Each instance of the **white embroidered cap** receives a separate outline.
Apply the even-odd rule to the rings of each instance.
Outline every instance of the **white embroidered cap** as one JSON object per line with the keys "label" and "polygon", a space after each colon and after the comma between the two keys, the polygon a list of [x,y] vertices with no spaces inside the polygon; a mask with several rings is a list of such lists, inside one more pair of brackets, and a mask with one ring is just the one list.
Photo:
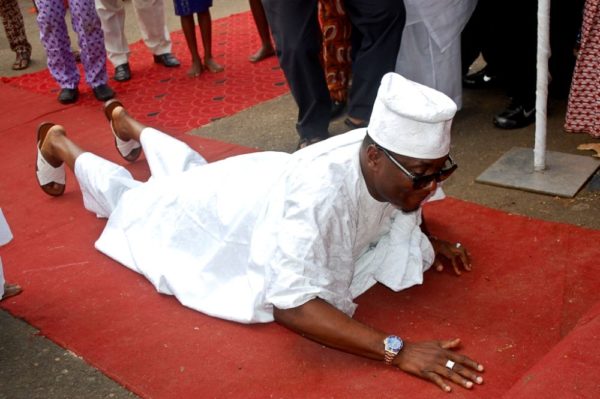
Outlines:
{"label": "white embroidered cap", "polygon": [[420,159],[435,159],[443,157],[449,153],[451,123],[457,109],[456,104],[446,95],[436,90],[409,80],[396,73],[387,73],[383,78],[376,98],[368,128],[368,134],[376,143],[394,153]]}

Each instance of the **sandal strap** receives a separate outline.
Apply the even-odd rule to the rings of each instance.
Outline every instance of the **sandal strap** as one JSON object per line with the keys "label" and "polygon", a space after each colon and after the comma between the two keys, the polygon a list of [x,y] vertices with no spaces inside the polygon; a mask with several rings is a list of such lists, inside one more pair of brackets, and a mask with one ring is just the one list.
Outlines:
{"label": "sandal strap", "polygon": [[38,181],[41,186],[44,186],[50,183],[56,183],[64,185],[66,180],[66,177],[64,163],[57,167],[53,167],[43,156],[38,145],[37,168],[36,172]]}
{"label": "sandal strap", "polygon": [[114,129],[111,120],[110,124],[111,130],[115,139],[117,149],[122,157],[125,158],[135,150],[141,147],[141,144],[137,141],[132,139],[127,141],[120,139],[117,135]]}

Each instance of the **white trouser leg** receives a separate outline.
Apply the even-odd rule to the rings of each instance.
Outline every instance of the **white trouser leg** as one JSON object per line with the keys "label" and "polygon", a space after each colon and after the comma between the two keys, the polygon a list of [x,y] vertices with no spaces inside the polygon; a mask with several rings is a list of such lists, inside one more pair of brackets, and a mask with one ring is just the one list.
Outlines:
{"label": "white trouser leg", "polygon": [[131,174],[126,169],[119,165],[115,164],[86,151],[77,158],[75,164],[74,171],[81,188],[85,208],[100,217],[108,218],[117,205],[122,195],[127,191],[142,184],[141,182],[134,180]]}
{"label": "white trouser leg", "polygon": [[115,67],[128,62],[129,49],[124,29],[125,15],[124,5],[122,0],[95,0],[95,5],[97,13],[101,21],[102,28],[104,35],[105,46],[108,58]]}
{"label": "white trouser leg", "polygon": [[172,137],[153,128],[145,128],[140,135],[140,141],[153,178],[157,178],[180,173],[189,169],[192,167],[205,165],[207,162],[202,156],[192,149],[186,144]]}
{"label": "white trouser leg", "polygon": [[171,42],[169,32],[166,25],[164,6],[164,0],[133,0],[133,4],[137,19],[141,35],[146,45],[154,55],[157,55],[171,52]]}

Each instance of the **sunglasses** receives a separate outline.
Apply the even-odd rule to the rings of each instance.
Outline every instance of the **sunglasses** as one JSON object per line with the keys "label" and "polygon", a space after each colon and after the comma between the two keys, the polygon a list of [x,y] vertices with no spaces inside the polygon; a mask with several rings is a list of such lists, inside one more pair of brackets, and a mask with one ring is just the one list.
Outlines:
{"label": "sunglasses", "polygon": [[458,166],[449,155],[445,163],[441,170],[433,174],[416,176],[408,170],[384,148],[378,145],[375,146],[384,153],[390,161],[408,177],[412,180],[414,190],[415,189],[422,189],[430,185],[433,180],[434,180],[438,183],[445,180],[457,169]]}

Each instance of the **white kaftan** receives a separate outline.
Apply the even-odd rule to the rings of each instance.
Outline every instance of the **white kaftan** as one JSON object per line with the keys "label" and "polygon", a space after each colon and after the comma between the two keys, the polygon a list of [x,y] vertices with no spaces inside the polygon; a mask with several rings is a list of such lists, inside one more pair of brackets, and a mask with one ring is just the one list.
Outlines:
{"label": "white kaftan", "polygon": [[462,106],[462,80],[460,36],[476,5],[478,0],[405,0],[407,17],[396,65],[395,71],[408,79],[438,90],[450,97],[457,105],[459,110]]}
{"label": "white kaftan", "polygon": [[[181,172],[159,177],[154,176],[146,183],[135,184],[122,195],[96,245],[99,250],[135,271],[145,275],[160,292],[175,295],[182,304],[212,316],[245,323],[273,321],[272,307],[294,308],[318,296],[351,316],[356,307],[352,300],[379,281],[396,291],[422,282],[422,273],[433,261],[433,249],[420,228],[421,211],[405,214],[388,204],[376,201],[368,193],[359,165],[359,149],[366,129],[360,129],[325,141],[292,154],[265,152],[243,155],[204,165],[197,163]],[[90,201],[85,174],[104,173],[86,157],[80,156],[76,164],[76,174],[81,183],[86,204]],[[156,162],[155,156],[164,145],[152,142],[161,138],[161,133],[147,129],[142,134],[142,144],[149,162]]]}

